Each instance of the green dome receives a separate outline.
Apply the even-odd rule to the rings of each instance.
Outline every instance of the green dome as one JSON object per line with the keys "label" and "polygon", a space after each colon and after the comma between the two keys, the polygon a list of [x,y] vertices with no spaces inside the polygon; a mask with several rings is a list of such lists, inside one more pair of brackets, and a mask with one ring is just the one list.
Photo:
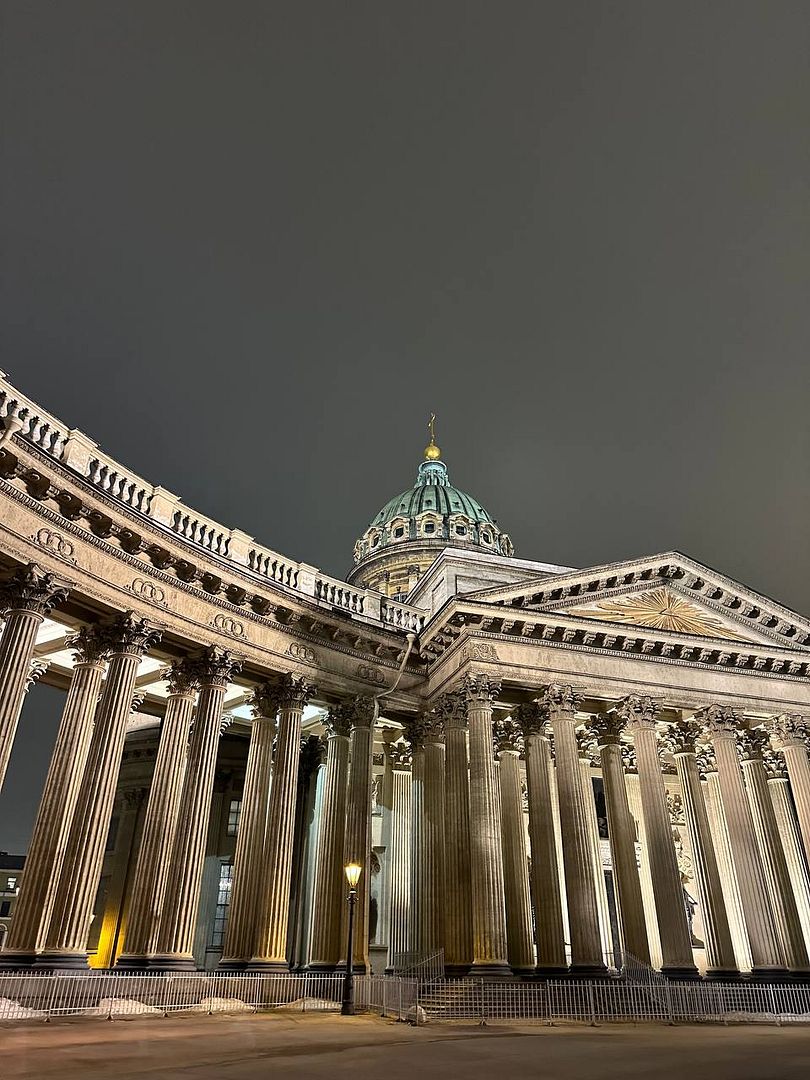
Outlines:
{"label": "green dome", "polygon": [[380,528],[397,518],[414,518],[428,511],[432,511],[444,517],[454,514],[461,514],[476,523],[495,523],[487,511],[473,498],[450,483],[446,465],[441,461],[425,461],[420,465],[416,485],[388,502],[380,511],[371,523],[371,528]]}

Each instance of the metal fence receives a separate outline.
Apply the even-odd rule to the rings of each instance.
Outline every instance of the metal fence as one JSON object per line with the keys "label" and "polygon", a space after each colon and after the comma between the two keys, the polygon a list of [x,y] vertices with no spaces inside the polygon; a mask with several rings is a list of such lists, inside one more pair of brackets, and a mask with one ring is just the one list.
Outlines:
{"label": "metal fence", "polygon": [[[60,1016],[92,1016],[111,1019],[137,1015],[167,1015],[180,1012],[208,1014],[224,1012],[255,1012],[282,1008],[303,1012],[340,1011],[343,980],[342,974],[283,974],[199,972],[187,973],[133,973],[83,972],[51,974],[0,974],[0,1020],[49,1019]],[[417,984],[413,979],[387,979],[382,976],[355,976],[355,1000],[357,1008],[405,1019],[415,1000]]]}
{"label": "metal fence", "polygon": [[[712,1023],[810,1023],[810,986],[784,984],[680,982],[657,979],[556,980],[544,982],[515,982],[474,979],[444,980],[365,975],[355,977],[355,1008],[414,1023],[450,1021],[577,1022],[592,1024],[615,1022]],[[80,972],[48,974],[0,973],[0,1021],[45,1020],[60,1016],[86,1016],[111,1019],[139,1015],[165,1016],[182,1011],[201,1014],[251,1012],[284,1009],[299,1012],[339,1012],[343,978],[340,974],[281,974],[206,972],[184,973]]]}

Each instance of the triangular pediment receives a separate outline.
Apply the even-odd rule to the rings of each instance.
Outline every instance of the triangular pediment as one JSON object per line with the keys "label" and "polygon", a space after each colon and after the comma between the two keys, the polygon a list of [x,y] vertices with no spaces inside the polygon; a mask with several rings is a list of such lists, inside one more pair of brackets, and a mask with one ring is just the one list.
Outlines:
{"label": "triangular pediment", "polygon": [[500,607],[547,612],[611,624],[757,644],[777,644],[783,648],[810,649],[810,622],[791,610],[675,551],[670,553],[541,578],[535,578],[504,588],[483,590],[466,599]]}

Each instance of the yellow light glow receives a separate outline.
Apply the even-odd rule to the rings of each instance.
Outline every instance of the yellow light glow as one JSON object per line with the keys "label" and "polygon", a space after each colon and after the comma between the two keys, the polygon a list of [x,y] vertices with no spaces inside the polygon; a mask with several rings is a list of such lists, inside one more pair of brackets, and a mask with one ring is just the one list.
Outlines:
{"label": "yellow light glow", "polygon": [[356,863],[351,863],[345,866],[345,875],[351,889],[357,888],[356,887],[362,872],[362,867]]}

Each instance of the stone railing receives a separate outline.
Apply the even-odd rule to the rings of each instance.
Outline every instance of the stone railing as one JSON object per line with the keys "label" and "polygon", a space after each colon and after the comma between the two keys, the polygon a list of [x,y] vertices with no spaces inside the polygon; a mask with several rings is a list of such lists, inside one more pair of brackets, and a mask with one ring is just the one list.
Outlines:
{"label": "stone railing", "polygon": [[242,530],[230,529],[188,507],[174,494],[162,487],[152,485],[105,454],[94,442],[78,429],[71,429],[19,392],[0,371],[0,418],[3,424],[0,447],[14,436],[32,444],[73,471],[91,486],[189,543],[287,589],[354,616],[382,623],[396,630],[419,632],[426,618],[420,609],[390,600],[380,593],[351,587],[346,582],[323,575],[317,568],[291,560],[271,549],[263,547]]}

